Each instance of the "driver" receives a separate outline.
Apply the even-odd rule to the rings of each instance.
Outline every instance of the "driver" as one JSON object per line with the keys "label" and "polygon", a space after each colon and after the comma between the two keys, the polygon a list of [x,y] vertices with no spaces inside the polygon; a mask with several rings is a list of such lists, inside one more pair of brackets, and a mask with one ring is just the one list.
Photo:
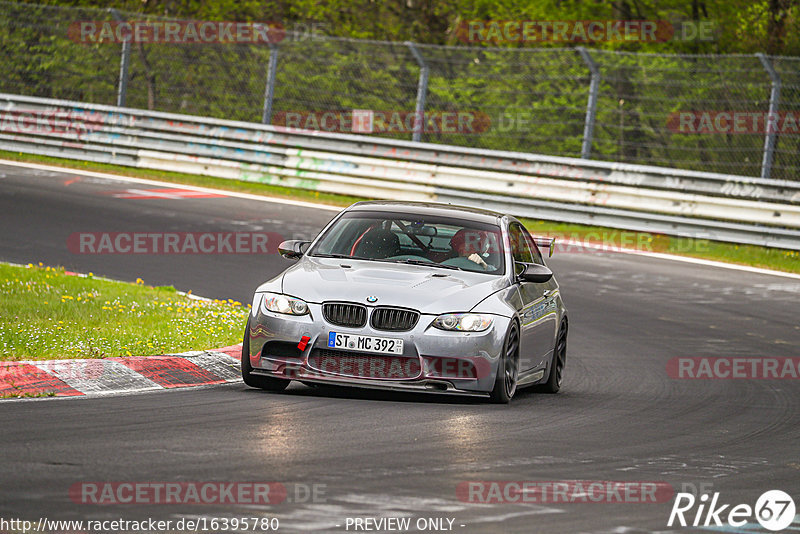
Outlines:
{"label": "driver", "polygon": [[459,257],[463,257],[481,266],[485,270],[489,268],[487,264],[480,255],[483,250],[486,241],[486,237],[483,232],[464,228],[456,232],[450,240],[450,247],[457,253]]}

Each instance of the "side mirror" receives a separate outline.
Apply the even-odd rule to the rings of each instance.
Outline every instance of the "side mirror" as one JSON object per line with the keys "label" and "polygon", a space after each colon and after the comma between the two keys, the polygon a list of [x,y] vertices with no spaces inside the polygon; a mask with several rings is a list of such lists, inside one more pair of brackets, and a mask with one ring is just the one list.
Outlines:
{"label": "side mirror", "polygon": [[296,240],[282,241],[278,247],[278,252],[284,257],[288,259],[296,260],[303,256],[305,251],[304,248],[311,243],[308,241]]}
{"label": "side mirror", "polygon": [[524,265],[524,268],[519,275],[519,279],[530,282],[539,283],[544,283],[550,280],[553,276],[552,270],[543,265],[528,263],[520,263],[520,265]]}

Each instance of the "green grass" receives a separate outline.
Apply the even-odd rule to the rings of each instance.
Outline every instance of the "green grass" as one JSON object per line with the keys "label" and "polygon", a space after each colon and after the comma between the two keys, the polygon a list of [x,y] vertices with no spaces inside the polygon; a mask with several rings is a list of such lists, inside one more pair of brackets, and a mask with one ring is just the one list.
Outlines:
{"label": "green grass", "polygon": [[[559,239],[599,241],[641,250],[667,253],[796,273],[800,273],[800,252],[764,247],[717,242],[701,239],[692,239],[598,227],[548,221],[526,219],[522,221],[534,235],[556,235]],[[164,171],[152,170],[34,155],[0,150],[0,159],[6,159],[50,164],[69,168],[102,172],[198,186],[327,204],[345,207],[357,201],[369,199],[277,186]]]}
{"label": "green grass", "polygon": [[229,346],[240,342],[250,307],[234,301],[202,301],[180,294],[173,287],[151,287],[138,280],[136,284],[96,278],[90,275],[84,277],[67,275],[63,268],[30,265],[23,267],[0,263],[0,360],[28,360],[133,356],[145,356]]}

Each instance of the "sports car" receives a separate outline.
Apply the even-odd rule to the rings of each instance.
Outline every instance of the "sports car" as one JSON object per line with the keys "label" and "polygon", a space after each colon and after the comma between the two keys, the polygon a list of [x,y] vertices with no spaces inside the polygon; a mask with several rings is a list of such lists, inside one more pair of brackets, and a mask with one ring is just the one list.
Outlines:
{"label": "sports car", "polygon": [[256,289],[244,335],[241,365],[243,380],[249,386],[275,391],[284,390],[293,379],[308,385],[321,384],[487,397],[496,403],[508,403],[519,387],[536,386],[541,392],[556,393],[561,388],[566,360],[568,317],[557,283],[540,250],[546,247],[551,255],[554,241],[546,238],[533,238],[517,219],[500,213],[448,204],[379,201],[355,203],[335,216],[313,241],[285,241],[278,247],[281,255],[297,263]]}

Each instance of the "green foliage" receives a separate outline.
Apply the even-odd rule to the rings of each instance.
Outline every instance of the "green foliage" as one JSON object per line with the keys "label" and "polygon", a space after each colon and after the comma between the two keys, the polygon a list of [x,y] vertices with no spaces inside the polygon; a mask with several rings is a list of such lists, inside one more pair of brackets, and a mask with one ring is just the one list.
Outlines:
{"label": "green foliage", "polygon": [[[655,2],[589,2],[574,0],[507,1],[417,0],[300,0],[292,2],[165,0],[111,0],[127,21],[168,17],[244,21],[281,21],[290,31],[275,51],[265,44],[133,44],[126,104],[131,107],[256,122],[261,120],[270,54],[279,54],[272,118],[287,112],[350,112],[355,109],[411,113],[415,108],[420,67],[403,40],[425,43],[418,46],[430,67],[426,112],[464,111],[487,119],[482,129],[452,133],[424,132],[422,141],[565,156],[581,156],[590,73],[572,43],[464,43],[458,39],[458,25],[471,20],[663,20],[673,23],[712,22],[714,30],[711,40],[670,39],[664,42],[612,42],[587,44],[602,73],[591,158],[745,175],[760,175],[764,134],[680,134],[669,127],[670,113],[693,110],[767,112],[771,81],[756,57],[729,53],[800,54],[800,0],[662,0]],[[52,4],[79,6],[68,8],[3,2],[0,11],[0,52],[4,58],[4,76],[0,78],[0,91],[114,105],[119,75],[120,43],[78,43],[67,37],[70,23],[82,20],[113,20],[110,12],[83,0],[63,0]],[[773,57],[773,62],[782,79],[781,111],[800,112],[800,57]],[[772,177],[796,181],[800,173],[800,135],[780,135],[776,147]],[[410,132],[375,134],[408,141]],[[312,25],[330,37],[311,37],[307,32]]]}
{"label": "green foliage", "polygon": [[[461,22],[473,20],[553,21],[558,20],[639,20],[666,21],[674,24],[705,21],[713,23],[713,39],[706,41],[685,41],[678,39],[655,43],[621,42],[596,43],[596,47],[611,50],[644,51],[664,53],[744,53],[767,52],[774,55],[800,55],[800,3],[796,0],[676,0],[593,2],[574,0],[320,0],[282,0],[265,2],[258,0],[216,0],[212,2],[192,0],[107,0],[104,6],[148,16],[202,20],[248,21],[276,21],[291,29],[314,23],[321,24],[327,34],[333,36],[440,44],[459,44],[456,30]],[[97,0],[51,0],[46,4],[87,8],[99,7]],[[500,43],[501,46],[517,47],[520,43]],[[547,43],[535,43],[534,46],[553,46]]]}

